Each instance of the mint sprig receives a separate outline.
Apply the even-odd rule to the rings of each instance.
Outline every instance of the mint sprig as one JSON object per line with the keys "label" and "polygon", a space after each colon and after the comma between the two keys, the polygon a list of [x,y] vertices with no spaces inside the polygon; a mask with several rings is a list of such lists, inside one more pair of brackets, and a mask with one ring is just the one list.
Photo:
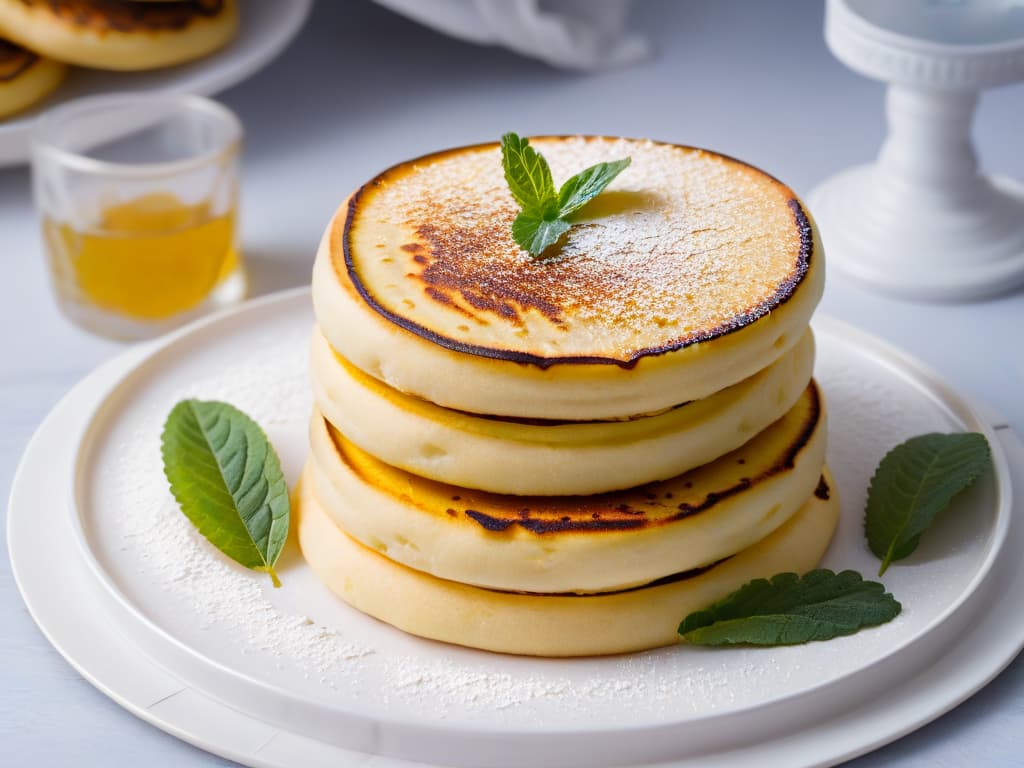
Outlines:
{"label": "mint sprig", "polygon": [[570,216],[603,191],[618,174],[630,164],[630,158],[596,164],[573,176],[565,182],[559,190],[555,188],[550,168],[545,158],[531,147],[528,140],[510,132],[502,136],[501,143],[504,174],[512,194],[521,209],[512,226],[512,236],[517,244],[534,256],[540,255],[571,228]]}
{"label": "mint sprig", "polygon": [[278,458],[261,428],[245,414],[227,403],[212,401],[185,400],[178,403],[168,415],[161,438],[164,469],[172,493],[186,516],[209,541],[223,553],[243,566],[268,573],[275,587],[281,586],[274,568],[287,537],[290,515],[289,495]]}
{"label": "mint sprig", "polygon": [[930,527],[938,513],[947,507],[955,496],[972,484],[990,464],[990,449],[985,437],[977,433],[930,433],[915,437],[895,447],[881,461],[871,481],[865,512],[865,533],[871,551],[882,560],[878,575],[882,575],[892,562],[909,556],[917,547],[923,533]]}
{"label": "mint sprig", "polygon": [[708,608],[689,614],[679,626],[678,633],[687,642],[698,645],[722,645],[743,644],[763,646],[787,645],[826,640],[855,633],[861,629],[889,622],[901,612],[901,606],[882,584],[863,580],[860,574],[848,569],[839,573],[819,568],[801,577],[794,573],[779,574],[769,579],[755,579]]}

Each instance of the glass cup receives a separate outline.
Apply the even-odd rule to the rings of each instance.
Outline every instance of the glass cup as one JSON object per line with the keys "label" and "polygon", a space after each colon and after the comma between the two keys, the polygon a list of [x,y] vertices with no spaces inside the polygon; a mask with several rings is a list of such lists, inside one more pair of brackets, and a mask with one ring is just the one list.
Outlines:
{"label": "glass cup", "polygon": [[213,101],[196,96],[124,93],[78,99],[46,112],[37,120],[32,137],[33,187],[58,306],[74,323],[103,336],[134,340],[156,336],[208,311],[243,299],[247,284],[237,245],[238,161],[242,135],[241,123],[231,111]]}

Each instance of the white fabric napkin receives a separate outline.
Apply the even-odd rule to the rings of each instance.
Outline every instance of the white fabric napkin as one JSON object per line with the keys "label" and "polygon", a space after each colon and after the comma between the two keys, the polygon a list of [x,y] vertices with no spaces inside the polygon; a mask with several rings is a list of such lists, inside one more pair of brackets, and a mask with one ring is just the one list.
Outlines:
{"label": "white fabric napkin", "polygon": [[648,57],[651,51],[649,42],[642,36],[627,29],[627,17],[633,0],[375,0],[380,4],[423,24],[450,35],[479,44],[501,45],[523,55],[541,60],[555,67],[580,70],[611,68],[628,65]]}

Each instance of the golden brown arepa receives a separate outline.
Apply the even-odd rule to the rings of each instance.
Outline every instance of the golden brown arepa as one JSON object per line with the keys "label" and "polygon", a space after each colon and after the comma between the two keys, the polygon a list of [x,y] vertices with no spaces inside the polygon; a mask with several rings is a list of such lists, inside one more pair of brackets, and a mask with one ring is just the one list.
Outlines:
{"label": "golden brown arepa", "polygon": [[352,537],[394,560],[445,579],[497,589],[534,592],[602,592],[635,586],[681,571],[704,566],[735,553],[761,539],[792,516],[815,490],[825,458],[826,432],[824,406],[814,382],[806,388],[796,405],[783,417],[742,446],[708,464],[669,479],[612,493],[582,496],[512,496],[482,492],[428,480],[380,462],[354,445],[315,412],[311,426],[311,478],[313,491],[328,514]]}
{"label": "golden brown arepa", "polygon": [[532,138],[532,145],[548,159],[557,180],[594,163],[630,155],[632,162],[609,189],[581,210],[562,244],[538,259],[523,251],[511,238],[511,222],[519,211],[503,176],[499,145],[488,144],[436,153],[395,166],[363,186],[340,208],[324,235],[314,270],[313,293],[319,327],[334,349],[354,366],[400,391],[449,408],[490,415],[571,420],[618,418],[654,412],[708,396],[765,368],[800,340],[824,286],[819,241],[812,221],[792,190],[757,168],[706,150],[642,140],[589,137]]}
{"label": "golden brown arepa", "polygon": [[61,83],[66,73],[66,67],[61,63],[34,53],[8,40],[0,39],[0,119],[22,111],[41,101]]}
{"label": "golden brown arepa", "polygon": [[580,422],[485,416],[445,408],[400,392],[357,369],[334,352],[318,328],[313,333],[311,364],[315,403],[326,419],[356,445],[384,462],[436,481],[505,494],[534,495],[573,495],[601,493],[673,477],[736,449],[792,408],[810,381],[815,354],[811,331],[767,368],[710,396],[654,414],[630,419]]}
{"label": "golden brown arepa", "polygon": [[0,36],[9,38],[31,50],[59,61],[97,69],[122,70],[145,70],[175,65],[203,57],[224,46],[234,37],[238,27],[237,0],[174,0],[170,2],[135,2],[131,0],[0,0]]}
{"label": "golden brown arepa", "polygon": [[703,569],[676,574],[651,584],[623,591],[593,595],[521,593],[486,589],[441,579],[398,563],[348,537],[323,509],[311,487],[307,471],[296,494],[295,510],[299,544],[310,567],[333,592],[357,609],[412,634],[456,644],[505,653],[559,657],[626,653],[677,643],[677,627],[684,615],[712,604],[752,579],[787,571],[803,572],[814,568],[826,550],[838,520],[839,506],[828,471],[824,469],[816,490],[796,514],[767,537],[735,555]]}

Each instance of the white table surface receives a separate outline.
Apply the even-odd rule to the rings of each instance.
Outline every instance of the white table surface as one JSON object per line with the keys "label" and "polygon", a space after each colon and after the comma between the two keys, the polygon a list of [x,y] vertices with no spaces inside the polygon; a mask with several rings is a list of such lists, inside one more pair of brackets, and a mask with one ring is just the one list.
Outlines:
{"label": "white table surface", "polygon": [[[598,133],[648,137],[705,146],[746,159],[782,178],[804,195],[825,177],[847,166],[867,161],[876,153],[883,135],[882,86],[849,72],[831,57],[822,40],[822,8],[816,0],[685,2],[639,0],[634,24],[657,44],[656,58],[629,69],[588,75],[560,72],[503,51],[460,43],[429,32],[365,1],[319,2],[305,31],[272,67],[222,96],[247,126],[243,190],[243,242],[257,293],[306,283],[319,236],[332,212],[349,190],[388,164],[442,147],[495,139],[502,133]],[[44,640],[19,598],[6,558],[0,558],[0,764],[14,766],[228,766],[134,718],[81,679]],[[84,374],[124,348],[81,332],[58,315],[52,300],[24,169],[0,170],[0,494],[5,499],[21,450],[50,407]],[[1024,293],[968,305],[923,305],[882,298],[830,273],[822,310],[872,331],[923,359],[963,392],[993,406],[1019,434],[1024,434]],[[1024,661],[1019,659],[988,687],[949,715],[888,747],[850,763],[857,768],[880,766],[1020,766],[1024,760]],[[974,132],[984,167],[1024,180],[1024,86],[1013,86],[984,94]]]}

